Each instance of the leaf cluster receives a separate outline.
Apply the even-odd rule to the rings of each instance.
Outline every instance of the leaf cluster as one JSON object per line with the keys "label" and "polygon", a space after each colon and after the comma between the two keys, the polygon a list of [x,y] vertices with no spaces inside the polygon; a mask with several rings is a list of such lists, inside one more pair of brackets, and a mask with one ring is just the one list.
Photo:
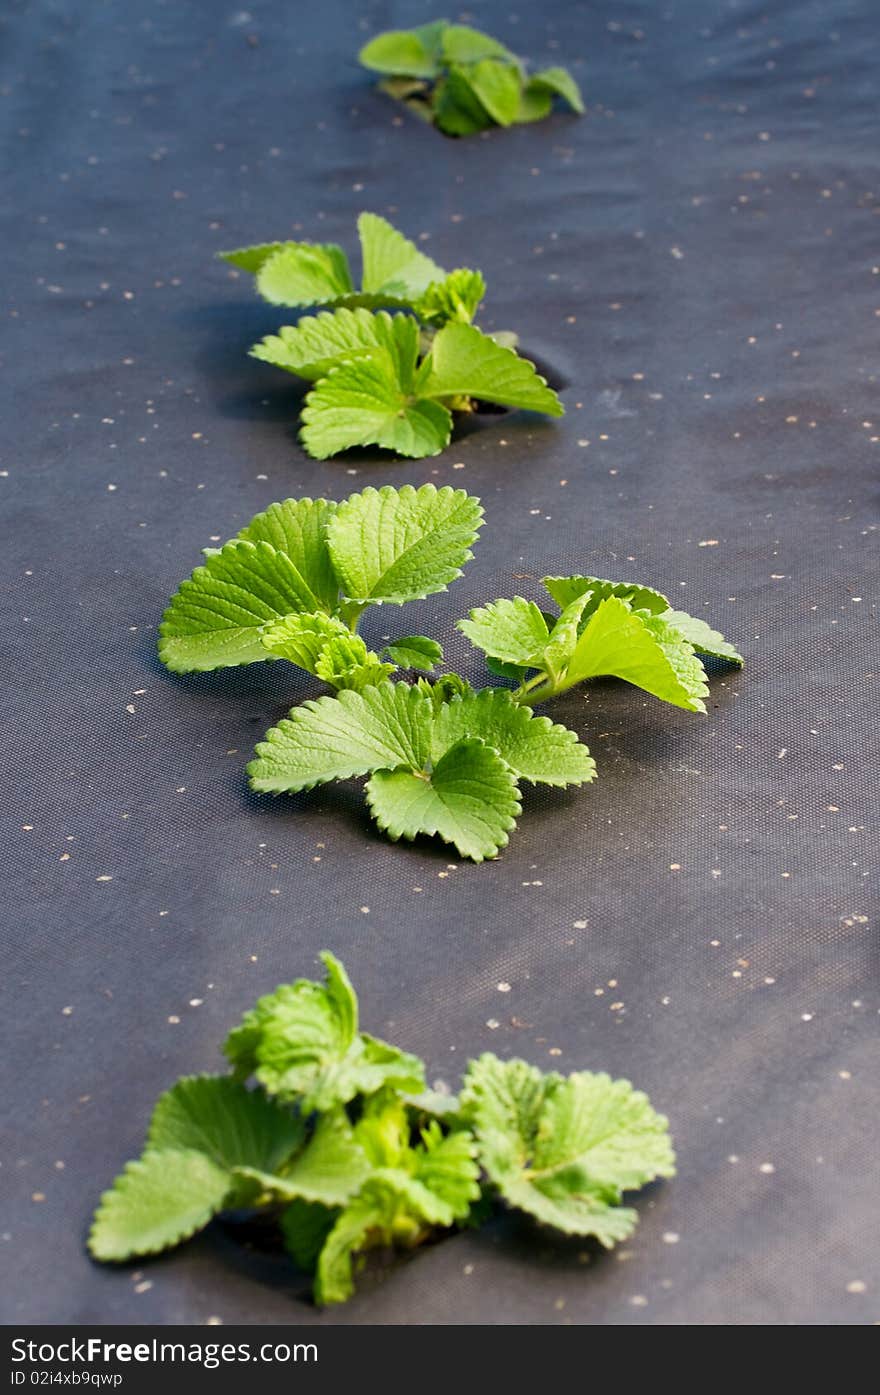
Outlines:
{"label": "leaf cluster", "polygon": [[367,776],[366,799],[375,822],[394,841],[433,834],[454,845],[460,854],[477,862],[494,856],[504,846],[521,810],[519,780],[561,786],[592,781],[596,764],[575,733],[516,704],[509,693],[497,688],[475,692],[455,676],[453,689],[447,679],[433,687],[424,680],[413,686],[390,682],[303,703],[268,733],[248,767],[251,787],[259,792],[295,793],[325,782]]}
{"label": "leaf cluster", "polygon": [[360,64],[383,75],[380,88],[449,136],[467,136],[492,127],[534,122],[549,115],[557,96],[578,114],[585,112],[580,90],[573,76],[563,67],[551,67],[529,74],[523,61],[501,43],[471,27],[439,20],[408,30],[387,31],[375,37],[360,50]]}
{"label": "leaf cluster", "polygon": [[485,294],[486,284],[481,272],[464,267],[447,272],[380,215],[362,211],[357,221],[362,267],[360,288],[355,287],[351,265],[343,248],[336,244],[289,240],[255,245],[218,253],[222,259],[254,276],[258,294],[270,304],[299,309],[332,308],[401,309],[410,311],[425,326],[436,326],[452,320],[470,324]]}
{"label": "leaf cluster", "polygon": [[517,355],[506,334],[493,339],[471,323],[486,288],[481,273],[462,267],[447,274],[385,220],[368,212],[358,219],[363,265],[361,290],[355,292],[345,252],[334,244],[272,243],[225,253],[226,259],[256,275],[258,291],[272,303],[296,308],[328,308],[266,337],[250,351],[253,356],[311,383],[303,409],[301,438],[308,453],[322,460],[352,447],[378,446],[415,459],[438,454],[450,441],[454,411],[470,412],[478,401],[557,416],[565,409],[531,362]]}
{"label": "leaf cluster", "polygon": [[703,620],[672,608],[663,594],[645,585],[576,575],[543,578],[543,586],[561,610],[551,614],[525,598],[501,599],[472,611],[469,619],[458,621],[458,628],[487,655],[490,671],[518,682],[514,700],[531,704],[543,702],[587,680],[601,676],[620,678],[667,702],[691,711],[705,712],[706,675],[700,656],[709,657],[739,666],[744,662],[737,650]]}
{"label": "leaf cluster", "polygon": [[[324,682],[337,694],[305,701],[268,732],[247,769],[252,789],[266,793],[298,793],[330,781],[366,778],[366,802],[377,825],[393,840],[437,835],[474,862],[493,857],[505,846],[521,810],[520,782],[565,786],[591,782],[596,764],[576,733],[531,712],[531,707],[596,676],[615,676],[688,711],[705,711],[706,675],[699,654],[741,665],[739,653],[702,620],[670,608],[667,598],[651,587],[584,576],[546,577],[543,584],[561,611],[553,615],[520,596],[475,609],[457,625],[486,655],[491,672],[516,682],[514,690],[492,687],[476,691],[454,672],[437,677],[443,647],[427,635],[403,636],[376,653],[356,632],[362,615],[370,605],[400,605],[441,592],[462,573],[482,523],[480,501],[461,490],[428,486],[368,488],[341,502],[305,499],[272,504],[221,549],[207,549],[206,560],[177,590],[160,625],[159,655],[170,670],[183,673],[269,660],[287,660]],[[404,670],[416,681],[389,681]]]}
{"label": "leaf cluster", "polygon": [[470,559],[483,515],[479,501],[461,490],[430,485],[368,488],[339,503],[324,499],[290,499],[270,505],[222,548],[206,550],[205,562],[176,591],[160,625],[159,657],[174,673],[201,671],[284,658],[338,689],[358,689],[386,678],[398,665],[430,672],[443,656],[440,646],[424,636],[403,637],[383,651],[385,658],[368,649],[356,632],[362,614],[371,605],[402,605],[446,589]]}
{"label": "leaf cluster", "polygon": [[631,1233],[638,1216],[622,1197],[658,1177],[673,1177],[675,1161],[666,1121],[629,1082],[581,1071],[567,1077],[487,1054],[468,1064],[460,1098],[426,1091],[423,1061],[360,1030],[357,997],[341,962],[324,951],[325,982],[300,979],[262,998],[229,1035],[224,1047],[231,1073],[185,1077],[158,1098],[141,1158],[128,1164],[99,1202],[89,1237],[89,1250],[97,1260],[118,1262],[167,1250],[190,1238],[223,1212],[263,1213],[276,1221],[285,1246],[297,1266],[313,1274],[315,1299],[322,1304],[345,1301],[353,1292],[355,1274],[372,1248],[412,1248],[438,1232],[477,1221],[495,1204],[503,1202],[565,1233],[594,1237],[608,1248]]}

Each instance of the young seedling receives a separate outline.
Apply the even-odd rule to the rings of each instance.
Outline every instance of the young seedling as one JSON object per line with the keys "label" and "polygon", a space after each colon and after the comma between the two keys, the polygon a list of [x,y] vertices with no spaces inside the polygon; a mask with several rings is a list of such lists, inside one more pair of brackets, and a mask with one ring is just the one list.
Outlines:
{"label": "young seedling", "polygon": [[742,656],[702,620],[671,609],[665,596],[650,587],[580,576],[545,578],[544,585],[562,610],[554,617],[521,597],[480,607],[458,625],[488,656],[489,670],[518,684],[513,691],[494,687],[475,691],[456,673],[410,683],[388,681],[397,669],[432,675],[443,658],[442,646],[428,636],[406,636],[376,653],[355,632],[369,604],[401,604],[443,591],[462,571],[483,520],[479,501],[462,491],[428,486],[363,490],[340,504],[325,500],[290,500],[270,506],[221,549],[208,549],[205,563],[176,592],[160,626],[159,657],[174,672],[202,671],[270,659],[286,659],[335,688],[337,696],[307,701],[269,731],[248,767],[251,788],[262,793],[296,793],[336,780],[367,778],[366,799],[374,820],[393,841],[437,834],[474,862],[493,857],[503,848],[521,810],[519,782],[575,786],[595,779],[595,761],[575,733],[529,709],[593,676],[617,676],[679,707],[705,712],[706,676],[698,654],[739,665]]}
{"label": "young seedling", "polygon": [[[354,292],[344,252],[333,244],[270,244],[222,254],[237,265],[256,273],[259,292],[272,303],[301,308],[333,307],[268,336],[251,350],[252,356],[314,384],[305,399],[301,439],[309,454],[322,460],[352,447],[376,445],[406,457],[422,458],[440,453],[450,442],[454,412],[469,413],[481,402],[560,417],[565,409],[533,364],[515,353],[516,336],[506,333],[487,335],[470,323],[486,288],[481,273],[463,268],[447,274],[383,219],[366,212],[358,219],[363,255],[363,290]],[[404,313],[389,314],[376,306],[399,307]]]}
{"label": "young seedling", "polygon": [[565,68],[551,67],[529,75],[522,60],[496,40],[472,28],[439,20],[408,31],[396,30],[380,34],[360,49],[360,64],[383,75],[380,88],[423,119],[435,124],[449,136],[467,136],[491,127],[534,122],[550,115],[554,98],[559,97],[579,115],[585,110],[577,82]]}
{"label": "young seedling", "polygon": [[261,999],[225,1041],[230,1074],[184,1077],[160,1097],[153,1112],[142,1157],[128,1164],[100,1201],[87,1243],[94,1259],[116,1263],[174,1248],[229,1211],[276,1219],[283,1242],[297,1267],[314,1275],[314,1297],[320,1305],[345,1301],[353,1294],[355,1273],[373,1247],[410,1249],[435,1234],[484,1219],[502,1203],[564,1233],[594,1238],[607,1249],[632,1234],[638,1215],[622,1198],[657,1178],[675,1175],[675,1158],[666,1121],[629,1082],[587,1072],[548,1075],[521,1060],[502,1061],[488,1052],[468,1064],[460,1097],[426,1091],[424,1064],[416,1057],[360,1031],[357,997],[341,962],[324,951],[325,983],[300,979]]}
{"label": "young seedling", "polygon": [[620,678],[671,704],[696,712],[705,712],[706,676],[700,654],[741,667],[743,656],[703,620],[672,608],[667,598],[651,587],[584,576],[545,577],[542,583],[562,612],[555,616],[521,597],[499,600],[473,611],[457,625],[487,657],[490,671],[518,682],[513,701],[535,706],[586,680],[604,675]]}

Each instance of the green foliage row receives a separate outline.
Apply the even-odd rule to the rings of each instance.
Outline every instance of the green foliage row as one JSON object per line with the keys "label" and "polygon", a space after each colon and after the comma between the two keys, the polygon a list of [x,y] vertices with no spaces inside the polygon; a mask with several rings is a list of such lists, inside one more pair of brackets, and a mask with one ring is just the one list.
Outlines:
{"label": "green foliage row", "polygon": [[[457,623],[505,686],[474,690],[458,673],[439,673],[444,649],[432,636],[402,635],[376,653],[357,632],[369,606],[408,604],[442,591],[463,572],[483,521],[481,502],[460,489],[367,488],[343,501],[290,499],[269,506],[223,547],[213,549],[173,597],[161,624],[159,653],[168,669],[184,674],[264,661],[290,661],[333,691],[301,704],[265,736],[247,770],[253,790],[292,794],[331,781],[364,778],[370,814],[392,840],[435,834],[477,863],[500,852],[520,812],[520,782],[578,786],[596,777],[595,761],[575,734],[532,708],[598,676],[614,676],[686,711],[705,712],[706,675],[700,656],[741,665],[739,652],[703,620],[677,610],[653,587],[583,575],[546,576],[542,584],[556,610],[519,596],[488,602]],[[156,1102],[141,1158],[129,1163],[100,1201],[89,1236],[90,1253],[106,1263],[153,1255],[184,1242],[224,1213],[272,1220],[294,1264],[313,1275],[317,1303],[345,1302],[370,1249],[410,1249],[441,1232],[479,1224],[502,1205],[526,1213],[540,1224],[611,1247],[631,1234],[638,1216],[623,1196],[676,1171],[667,1122],[629,1082],[581,1070],[566,1077],[487,1053],[468,1063],[457,1095],[428,1090],[421,1059],[360,1030],[357,997],[341,962],[325,951],[326,981],[297,980],[260,999],[224,1042],[228,1073],[183,1077]],[[473,323],[487,288],[481,271],[461,266],[448,273],[383,218],[363,212],[358,221],[362,267],[359,287],[340,245],[287,240],[240,248],[220,255],[255,278],[259,295],[274,305],[312,313],[264,338],[250,353],[308,383],[301,436],[307,453],[322,460],[352,447],[378,446],[415,459],[438,454],[450,441],[454,416],[485,403],[561,416],[563,404],[508,334],[486,334]],[[360,62],[383,75],[380,87],[450,136],[540,120],[559,97],[579,114],[584,106],[573,76],[558,66],[533,73],[508,48],[471,27],[438,22],[377,36],[361,50]]]}

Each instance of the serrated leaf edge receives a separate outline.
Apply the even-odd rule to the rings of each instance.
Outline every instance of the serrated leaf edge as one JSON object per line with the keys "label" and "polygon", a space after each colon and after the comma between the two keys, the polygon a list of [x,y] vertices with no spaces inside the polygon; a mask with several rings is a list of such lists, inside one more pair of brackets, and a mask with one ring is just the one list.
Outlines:
{"label": "serrated leaf edge", "polygon": [[88,1233],[87,1246],[90,1254],[101,1263],[125,1264],[138,1257],[159,1254],[176,1247],[190,1239],[206,1227],[213,1218],[221,1212],[222,1207],[206,1207],[200,1220],[187,1227],[166,1242],[146,1247],[132,1248],[124,1257],[103,1259],[96,1251],[94,1246],[105,1208],[118,1198],[117,1185],[122,1178],[139,1173],[149,1159],[166,1155],[193,1155],[203,1160],[218,1172],[227,1172],[231,1183],[233,1175],[199,1150],[193,1149],[145,1149],[141,1156],[125,1163],[111,1186],[101,1193]]}
{"label": "serrated leaf edge", "polygon": [[[503,403],[497,403],[511,412],[525,411],[557,418],[565,416],[565,408],[557,392],[539,371],[534,361],[526,357],[507,345],[499,343],[477,326],[471,323],[463,326],[474,331],[484,339],[490,341],[494,348],[508,355],[513,359],[530,367],[539,383],[552,395],[558,408],[558,412],[540,408],[513,406]],[[415,376],[414,391],[419,392],[425,387],[422,379],[430,380],[431,356],[430,351],[420,364]],[[456,394],[454,389],[452,394],[448,393],[431,394],[431,400],[442,402],[444,398]],[[456,326],[464,322],[448,321],[438,332],[438,338],[448,326]],[[494,399],[482,398],[477,391],[471,394],[479,401],[494,401]]]}
{"label": "serrated leaf edge", "polygon": [[[463,739],[478,739],[496,754],[514,775],[516,781],[525,780],[531,785],[545,784],[553,788],[577,787],[590,782],[596,777],[596,763],[586,743],[581,741],[577,733],[545,715],[532,714],[528,724],[538,723],[543,734],[557,733],[565,736],[567,746],[582,746],[592,766],[591,773],[579,779],[563,780],[531,777],[515,770],[505,759],[503,753],[484,738],[468,737]],[[445,705],[450,705],[466,703],[493,706],[497,702],[506,707],[505,698],[518,711],[526,710],[513,703],[508,690],[502,688],[486,687],[466,696],[454,694]]]}
{"label": "serrated leaf edge", "polygon": [[[418,837],[436,838],[450,846],[455,846],[460,855],[478,863],[493,859],[509,842],[509,833],[516,828],[516,821],[522,812],[517,777],[493,746],[477,737],[465,737],[454,743],[444,755],[448,754],[458,746],[469,742],[483,747],[493,753],[511,777],[511,790],[515,797],[515,814],[499,816],[505,822],[505,828],[498,839],[493,832],[492,839],[496,850],[493,854],[476,856],[472,853],[464,852],[455,841],[446,839],[439,832],[432,834],[419,830],[412,834],[393,831],[388,823],[384,822],[374,805],[370,789],[370,777],[365,786],[365,798],[371,815],[377,826],[393,842],[405,841],[413,844]],[[389,771],[376,771],[372,773],[395,773],[399,771],[412,775],[416,773],[410,767],[401,766]]]}
{"label": "serrated leaf edge", "polygon": [[[418,487],[410,485],[395,486],[385,485],[378,488],[367,486],[341,502],[333,518],[334,523],[341,508],[355,499],[375,495],[385,498],[392,494],[401,497],[431,495],[437,498],[447,495],[455,496],[461,501],[476,505],[472,539],[454,576],[451,581],[433,589],[420,599],[446,592],[451,584],[462,576],[466,565],[474,556],[471,548],[479,539],[479,531],[485,523],[485,512],[479,498],[469,494],[467,490],[449,485],[438,487],[429,482]],[[343,592],[346,599],[356,604],[381,605],[402,605],[411,603],[412,598],[403,599],[385,598],[378,599],[349,596]],[[335,571],[339,572],[334,558],[332,544],[333,530],[328,519],[327,536],[328,547]]]}

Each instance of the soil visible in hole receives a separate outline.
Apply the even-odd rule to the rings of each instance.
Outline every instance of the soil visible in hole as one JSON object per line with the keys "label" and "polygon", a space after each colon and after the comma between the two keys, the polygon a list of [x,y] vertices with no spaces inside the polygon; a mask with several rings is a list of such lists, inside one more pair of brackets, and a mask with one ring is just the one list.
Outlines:
{"label": "soil visible in hole", "polygon": [[520,356],[532,362],[540,375],[544,377],[547,383],[554,391],[559,392],[570,386],[570,380],[566,374],[549,361],[529,351],[528,346],[519,346],[518,351]]}
{"label": "soil visible in hole", "polygon": [[282,1207],[268,1211],[258,1212],[238,1211],[225,1214],[220,1221],[221,1228],[239,1244],[246,1248],[267,1254],[280,1253],[285,1249],[283,1238],[279,1225],[279,1220]]}

